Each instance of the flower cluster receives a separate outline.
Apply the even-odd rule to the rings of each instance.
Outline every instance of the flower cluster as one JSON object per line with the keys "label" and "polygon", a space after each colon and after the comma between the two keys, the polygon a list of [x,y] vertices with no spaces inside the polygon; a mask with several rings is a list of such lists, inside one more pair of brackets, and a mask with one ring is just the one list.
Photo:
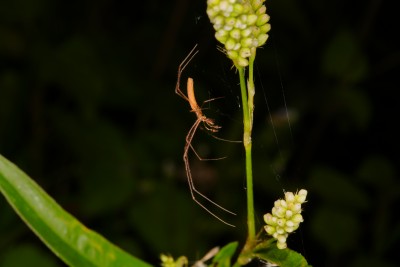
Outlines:
{"label": "flower cluster", "polygon": [[179,257],[176,261],[175,261],[173,257],[169,255],[161,254],[160,258],[161,260],[161,266],[164,267],[187,267],[188,265],[188,261],[186,257],[184,256]]}
{"label": "flower cluster", "polygon": [[291,192],[285,192],[285,200],[281,199],[277,200],[272,210],[272,214],[268,213],[264,215],[264,220],[267,224],[264,228],[268,234],[273,236],[277,241],[277,246],[279,249],[283,249],[287,247],[286,240],[289,234],[296,230],[301,222],[303,222],[303,218],[301,214],[302,209],[301,205],[305,202],[307,194],[307,190],[301,189],[298,193],[294,194]]}
{"label": "flower cluster", "polygon": [[249,65],[248,58],[255,53],[256,48],[262,46],[268,38],[268,33],[271,27],[268,22],[270,18],[266,13],[266,8],[263,4],[265,0],[207,0],[207,13],[216,31],[215,36],[217,40],[224,44],[227,55],[233,61],[236,66],[245,67]]}

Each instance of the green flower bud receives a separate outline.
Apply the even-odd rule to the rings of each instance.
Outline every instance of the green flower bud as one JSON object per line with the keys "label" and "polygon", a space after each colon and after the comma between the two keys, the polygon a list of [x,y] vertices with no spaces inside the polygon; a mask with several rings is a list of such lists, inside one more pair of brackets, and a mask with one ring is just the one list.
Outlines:
{"label": "green flower bud", "polygon": [[264,214],[263,218],[266,224],[270,225],[274,225],[273,218],[273,216],[269,213],[265,213],[267,214]]}
{"label": "green flower bud", "polygon": [[264,226],[265,231],[270,235],[273,235],[275,232],[275,227],[269,225],[265,225],[267,226]]}
{"label": "green flower bud", "polygon": [[221,42],[224,42],[225,43],[229,37],[228,32],[227,32],[223,30],[220,30],[216,32],[215,35],[216,39]]}
{"label": "green flower bud", "polygon": [[259,16],[256,23],[257,26],[261,26],[265,24],[270,20],[270,16],[266,14],[263,14]]}
{"label": "green flower bud", "polygon": [[292,218],[291,220],[295,223],[299,224],[300,223],[304,221],[302,215],[300,214],[295,214]]}
{"label": "green flower bud", "polygon": [[254,25],[255,25],[258,19],[258,16],[254,14],[250,14],[252,15],[247,16],[247,21],[246,19],[247,25],[251,26]]}
{"label": "green flower bud", "polygon": [[245,67],[249,65],[249,63],[247,59],[239,57],[236,63],[237,65],[241,67]]}
{"label": "green flower bud", "polygon": [[235,49],[234,49],[236,45],[236,41],[234,39],[230,38],[226,41],[225,46],[228,51],[233,50],[237,50]]}
{"label": "green flower bud", "polygon": [[265,34],[271,30],[271,25],[268,23],[265,24],[259,27],[260,31],[260,33],[261,33]]}
{"label": "green flower bud", "polygon": [[215,16],[214,23],[214,27],[218,26],[221,27],[222,27],[223,24],[224,26],[225,20],[223,16],[217,16],[216,18]]}
{"label": "green flower bud", "polygon": [[235,3],[233,6],[233,10],[232,15],[236,15],[237,16],[238,14],[242,14],[244,9],[243,5],[238,3]]}
{"label": "green flower bud", "polygon": [[241,45],[243,48],[250,48],[252,46],[253,42],[252,38],[244,38],[243,40],[242,38]]}
{"label": "green flower bud", "polygon": [[227,53],[228,57],[234,61],[238,59],[239,55],[237,51],[231,50],[229,51],[227,51]]}
{"label": "green flower bud", "polygon": [[250,57],[251,53],[251,50],[248,48],[241,48],[240,51],[240,56],[244,58],[246,58]]}
{"label": "green flower bud", "polygon": [[266,6],[261,6],[256,12],[257,15],[261,15],[266,13]]}
{"label": "green flower bud", "polygon": [[241,37],[241,33],[239,29],[232,29],[234,30],[230,31],[230,37],[231,37],[236,40],[240,39]]}
{"label": "green flower bud", "polygon": [[283,249],[287,248],[287,244],[285,243],[283,243],[277,242],[277,248],[279,249]]}
{"label": "green flower bud", "polygon": [[253,0],[252,3],[252,7],[255,9],[253,10],[258,10],[262,5],[265,0]]}
{"label": "green flower bud", "polygon": [[257,36],[258,37],[261,32],[260,28],[255,26],[255,27],[252,28],[252,32],[253,36]]}
{"label": "green flower bud", "polygon": [[260,46],[264,44],[267,40],[269,36],[268,34],[260,34],[257,41],[258,41],[258,45]]}
{"label": "green flower bud", "polygon": [[228,27],[229,26],[233,27],[236,23],[236,19],[231,17],[225,19],[225,23]]}
{"label": "green flower bud", "polygon": [[249,40],[253,39],[248,37],[251,35],[252,31],[251,29],[247,28],[241,31],[241,33],[242,37],[246,37],[241,39],[243,40],[241,41],[242,43],[247,41],[245,40],[247,39],[251,39]]}

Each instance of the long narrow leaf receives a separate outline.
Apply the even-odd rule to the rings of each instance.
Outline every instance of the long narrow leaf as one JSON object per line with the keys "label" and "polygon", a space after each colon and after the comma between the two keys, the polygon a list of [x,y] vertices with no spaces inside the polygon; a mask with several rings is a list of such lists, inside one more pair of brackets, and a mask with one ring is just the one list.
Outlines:
{"label": "long narrow leaf", "polygon": [[64,210],[37,184],[16,166],[1,155],[0,156],[0,190],[10,204],[22,219],[41,240],[61,259],[70,266],[84,267],[88,266],[121,267],[150,267],[151,265],[132,256],[119,248],[97,233],[87,228],[71,215]]}

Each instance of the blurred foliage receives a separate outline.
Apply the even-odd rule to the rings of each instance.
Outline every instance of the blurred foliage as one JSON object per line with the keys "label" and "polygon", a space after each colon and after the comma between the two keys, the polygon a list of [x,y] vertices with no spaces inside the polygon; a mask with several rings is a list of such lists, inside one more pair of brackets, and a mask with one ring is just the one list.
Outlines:
{"label": "blurred foliage", "polygon": [[[188,104],[174,94],[177,66],[194,44],[199,43],[200,52],[184,72],[195,79],[196,96],[200,102],[213,97],[224,97],[204,105],[206,114],[223,127],[218,136],[230,140],[241,139],[241,113],[239,109],[237,77],[223,54],[217,50],[212,28],[206,16],[204,1],[74,1],[64,2],[19,0],[0,2],[0,153],[12,160],[38,182],[64,207],[84,223],[135,255],[156,264],[160,253],[186,256],[195,261],[212,247],[236,240],[244,240],[245,222],[244,165],[241,145],[216,140],[199,130],[193,144],[204,158],[228,157],[218,161],[199,161],[192,155],[192,171],[200,189],[225,206],[238,212],[237,218],[225,218],[238,226],[232,230],[212,218],[191,200],[186,183],[182,155],[185,136],[195,118]],[[256,205],[262,227],[262,215],[272,207],[274,199],[282,196],[282,189],[293,190],[306,187],[311,197],[305,207],[305,223],[299,232],[288,239],[289,246],[305,255],[309,263],[315,266],[395,266],[395,249],[400,237],[399,219],[393,211],[399,203],[398,134],[395,124],[398,98],[394,97],[400,60],[399,45],[388,32],[395,27],[395,8],[385,1],[316,1],[272,0],[267,2],[272,28],[270,39],[257,56],[256,104],[253,143]],[[22,266],[21,261],[29,258],[30,266],[63,266],[29,231],[4,201],[0,199],[0,266]],[[290,114],[290,126],[285,116]]]}

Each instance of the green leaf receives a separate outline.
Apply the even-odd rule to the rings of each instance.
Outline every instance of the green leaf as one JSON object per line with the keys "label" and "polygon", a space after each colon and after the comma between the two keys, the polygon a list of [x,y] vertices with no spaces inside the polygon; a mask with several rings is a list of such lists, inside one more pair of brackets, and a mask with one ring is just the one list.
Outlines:
{"label": "green leaf", "polygon": [[237,249],[238,243],[237,241],[233,242],[232,242],[224,246],[216,255],[213,259],[213,263],[216,263],[218,267],[230,267],[231,265],[231,259]]}
{"label": "green leaf", "polygon": [[15,165],[0,155],[0,190],[9,203],[23,220],[40,239],[61,259],[70,266],[104,266],[149,267],[151,265],[136,258],[127,253],[116,246],[97,233],[87,228],[71,215],[65,211],[38,185]]}
{"label": "green leaf", "polygon": [[288,248],[284,249],[278,249],[276,246],[276,242],[271,243],[271,239],[265,241],[256,247],[253,252],[254,257],[263,260],[276,264],[282,267],[307,267],[309,266],[305,258],[299,253],[289,249]]}

